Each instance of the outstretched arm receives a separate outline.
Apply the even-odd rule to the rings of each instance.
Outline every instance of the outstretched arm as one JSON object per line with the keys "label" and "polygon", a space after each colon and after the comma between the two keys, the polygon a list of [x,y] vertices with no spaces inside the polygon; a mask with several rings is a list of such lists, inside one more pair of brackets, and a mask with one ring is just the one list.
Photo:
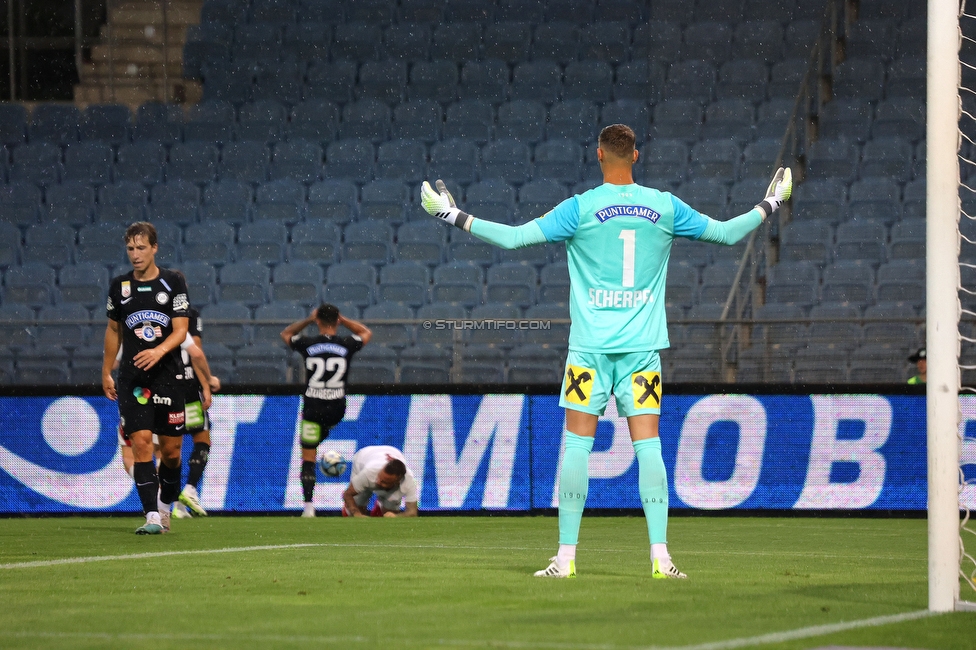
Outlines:
{"label": "outstretched arm", "polygon": [[756,228],[790,198],[792,191],[792,174],[789,168],[779,168],[773,178],[762,201],[754,208],[748,212],[723,222],[706,217],[708,221],[704,231],[697,237],[701,241],[732,246]]}
{"label": "outstretched arm", "polygon": [[476,218],[458,209],[442,180],[435,181],[436,191],[425,180],[421,189],[422,205],[428,213],[467,232],[491,244],[509,250],[547,242],[548,241],[535,220],[519,226],[510,226]]}

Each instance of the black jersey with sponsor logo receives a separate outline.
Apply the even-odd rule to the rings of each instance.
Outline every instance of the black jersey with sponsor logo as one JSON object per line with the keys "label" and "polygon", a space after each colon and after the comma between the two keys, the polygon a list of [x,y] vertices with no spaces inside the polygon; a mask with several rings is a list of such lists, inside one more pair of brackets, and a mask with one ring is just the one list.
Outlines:
{"label": "black jersey with sponsor logo", "polygon": [[177,317],[187,317],[189,308],[185,281],[181,275],[161,267],[156,278],[146,281],[136,280],[133,272],[113,278],[109,290],[106,309],[108,318],[119,323],[122,333],[122,353],[119,372],[120,379],[132,380],[147,385],[159,379],[167,381],[182,380],[184,368],[178,347],[170,352],[147,372],[134,367],[133,359],[140,351],[156,347],[173,332],[172,318]]}
{"label": "black jersey with sponsor logo", "polygon": [[290,347],[302,355],[307,373],[306,389],[304,393],[306,406],[310,403],[345,400],[345,388],[350,358],[364,346],[359,336],[340,336],[320,335],[309,337],[297,335],[291,339]]}

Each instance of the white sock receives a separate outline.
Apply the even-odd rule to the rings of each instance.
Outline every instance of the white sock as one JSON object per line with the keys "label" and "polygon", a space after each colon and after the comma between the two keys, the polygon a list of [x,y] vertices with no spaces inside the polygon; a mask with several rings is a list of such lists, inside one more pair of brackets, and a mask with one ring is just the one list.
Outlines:
{"label": "white sock", "polygon": [[557,554],[557,561],[561,564],[565,564],[570,561],[574,561],[576,556],[576,544],[560,544]]}
{"label": "white sock", "polygon": [[153,511],[148,513],[147,514],[146,519],[148,524],[154,524],[159,525],[161,524],[159,512]]}
{"label": "white sock", "polygon": [[652,561],[656,559],[663,560],[671,560],[668,552],[666,543],[656,543],[651,545],[651,557]]}

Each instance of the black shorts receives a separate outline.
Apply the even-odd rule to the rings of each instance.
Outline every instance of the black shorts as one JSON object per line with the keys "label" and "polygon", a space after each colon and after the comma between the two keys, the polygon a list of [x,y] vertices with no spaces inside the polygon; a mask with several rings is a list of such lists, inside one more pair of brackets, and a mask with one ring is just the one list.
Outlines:
{"label": "black shorts", "polygon": [[346,404],[345,398],[340,400],[306,400],[303,408],[300,438],[302,449],[315,449],[327,437],[333,427],[343,420]]}
{"label": "black shorts", "polygon": [[153,386],[146,387],[137,385],[134,381],[119,380],[118,400],[120,423],[126,433],[130,434],[142,430],[148,430],[159,436],[182,436],[185,432],[185,401],[184,396],[185,388],[177,383],[157,383]]}
{"label": "black shorts", "polygon": [[186,427],[184,433],[194,435],[202,431],[210,431],[210,426],[209,413],[202,408],[202,397],[196,384],[194,386],[186,388],[185,393]]}

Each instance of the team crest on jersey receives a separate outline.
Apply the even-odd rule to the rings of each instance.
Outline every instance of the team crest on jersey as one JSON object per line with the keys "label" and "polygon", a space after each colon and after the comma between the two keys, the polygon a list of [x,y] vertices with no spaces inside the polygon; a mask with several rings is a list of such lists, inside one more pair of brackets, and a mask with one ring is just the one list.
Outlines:
{"label": "team crest on jersey", "polygon": [[596,218],[602,223],[612,218],[623,216],[643,218],[655,224],[660,219],[661,214],[645,206],[635,205],[619,205],[615,206],[609,206],[600,210],[595,213]]}
{"label": "team crest on jersey", "polygon": [[564,396],[568,402],[588,407],[596,373],[595,369],[587,368],[568,364],[563,388]]}
{"label": "team crest on jersey", "polygon": [[122,281],[121,286],[121,294],[123,298],[128,298],[131,294],[131,285],[130,281]]}
{"label": "team crest on jersey", "polygon": [[661,376],[659,372],[651,371],[645,371],[643,372],[633,373],[631,379],[632,384],[631,387],[634,402],[633,404],[635,409],[651,408],[660,408],[661,404],[662,391],[661,384]]}
{"label": "team crest on jersey", "polygon": [[161,291],[156,294],[155,298],[157,302],[161,305],[165,305],[168,301],[169,297],[167,293]]}
{"label": "team crest on jersey", "polygon": [[155,310],[142,310],[132,314],[125,319],[125,323],[135,334],[140,339],[149,342],[154,341],[162,337],[162,328],[169,325],[170,319],[167,315]]}

